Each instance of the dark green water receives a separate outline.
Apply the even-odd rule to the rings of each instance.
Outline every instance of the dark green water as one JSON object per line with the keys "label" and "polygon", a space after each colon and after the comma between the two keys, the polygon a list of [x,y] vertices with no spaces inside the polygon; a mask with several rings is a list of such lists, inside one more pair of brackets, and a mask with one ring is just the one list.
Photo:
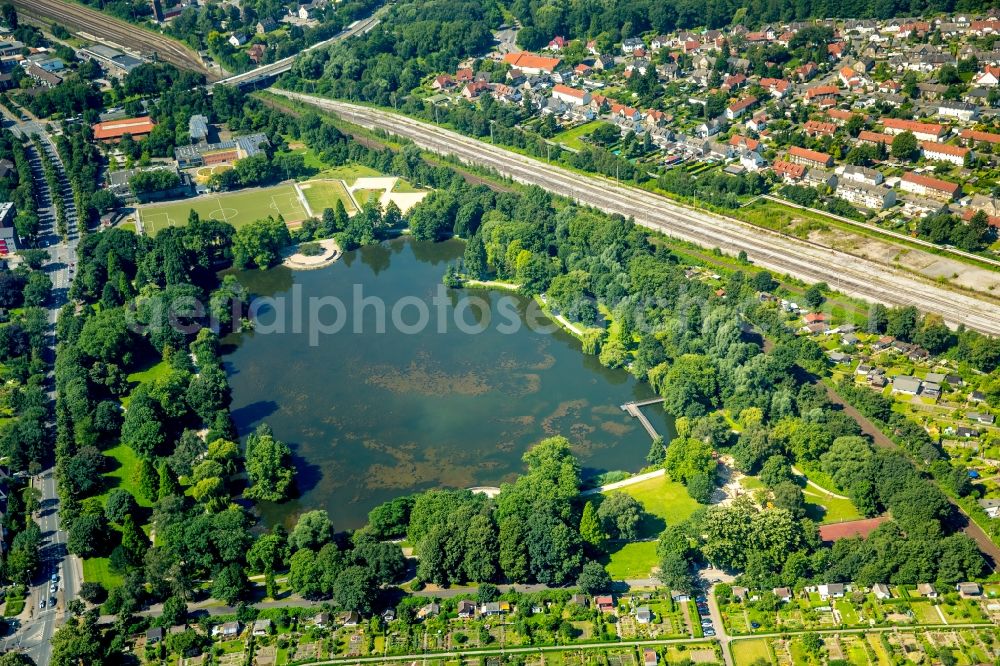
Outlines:
{"label": "dark green water", "polygon": [[[261,506],[266,522],[282,522],[307,509],[327,508],[337,529],[360,527],[372,507],[392,497],[427,488],[495,485],[515,477],[522,469],[520,457],[532,443],[557,433],[570,439],[587,475],[618,469],[634,471],[642,467],[651,441],[637,421],[618,409],[622,403],[651,396],[651,390],[624,372],[602,368],[595,357],[582,355],[578,342],[564,331],[537,332],[521,325],[516,333],[505,332],[537,309],[530,299],[497,291],[469,290],[449,291],[439,307],[433,304],[446,266],[462,256],[460,240],[434,244],[401,239],[350,253],[328,269],[292,272],[283,268],[239,274],[240,280],[253,294],[286,298],[283,317],[277,306],[260,308],[258,330],[228,337],[226,361],[234,396],[233,415],[242,436],[265,420],[294,450],[300,498],[287,504]],[[318,345],[310,344],[309,298],[334,296],[346,306],[346,325],[336,334],[317,335]],[[392,325],[392,306],[407,297],[425,302],[431,319],[425,331],[409,334]],[[455,326],[456,303],[472,295],[486,300],[492,322],[474,335]],[[386,328],[377,333],[375,307],[364,309],[362,333],[355,333],[354,294],[357,289],[386,303]],[[672,423],[657,406],[645,409],[657,430],[667,438],[673,435]],[[294,332],[296,317],[290,302],[298,291],[303,314],[300,332]],[[401,313],[405,325],[418,323],[417,308],[411,303]],[[264,327],[284,323],[285,333],[264,333]],[[329,325],[337,319],[330,306],[320,316]],[[464,310],[464,322],[474,324],[477,309]],[[438,327],[439,310],[447,323],[442,333]],[[543,317],[539,323],[554,329]]]}

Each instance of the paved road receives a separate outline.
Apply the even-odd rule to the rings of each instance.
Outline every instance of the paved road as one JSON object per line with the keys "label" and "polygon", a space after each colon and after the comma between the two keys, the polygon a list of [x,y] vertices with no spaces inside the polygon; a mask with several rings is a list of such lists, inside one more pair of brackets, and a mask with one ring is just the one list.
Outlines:
{"label": "paved road", "polygon": [[[0,649],[16,646],[26,651],[39,666],[47,666],[51,655],[50,640],[64,614],[67,603],[77,596],[82,578],[82,566],[78,557],[69,555],[66,548],[67,535],[61,528],[59,517],[59,500],[53,467],[31,479],[32,485],[41,491],[41,508],[35,517],[42,531],[41,568],[31,588],[28,600],[28,618],[16,633],[5,638]],[[78,241],[77,216],[71,188],[55,146],[43,123],[36,120],[21,121],[5,110],[5,124],[15,135],[26,138],[37,136],[41,141],[42,150],[57,167],[60,182],[58,191],[52,193],[44,176],[41,157],[33,143],[28,144],[34,180],[39,195],[40,243],[51,254],[46,269],[53,283],[53,297],[48,309],[49,322],[54,325],[60,307],[66,302],[76,256],[76,245]],[[57,197],[63,199],[69,232],[65,241],[57,235],[54,201]],[[49,331],[48,362],[53,363],[55,352],[54,327]],[[54,573],[58,576],[57,591],[53,594],[50,589],[50,578]],[[51,384],[48,393],[51,400],[55,399],[55,388]],[[50,371],[48,380],[54,383],[54,376]],[[57,602],[54,606],[49,602],[54,596]],[[40,606],[43,599],[46,603],[44,610]]]}
{"label": "paved road", "polygon": [[105,37],[147,56],[153,55],[182,69],[204,74],[209,81],[217,79],[219,74],[206,66],[197,53],[180,42],[166,36],[122,20],[70,0],[11,0],[20,14],[30,17],[52,20],[73,31],[84,31],[96,36]]}
{"label": "paved road", "polygon": [[534,184],[607,212],[631,216],[641,225],[707,248],[719,248],[732,256],[743,251],[759,266],[810,282],[827,282],[835,289],[849,295],[894,306],[916,305],[921,310],[940,314],[947,322],[994,335],[1000,334],[1000,308],[972,295],[954,292],[942,286],[879,263],[718,215],[688,208],[642,189],[620,185],[611,180],[576,173],[540,160],[517,154],[436,126],[387,111],[273,88],[275,93],[330,111],[359,126],[409,138],[422,148],[445,155],[453,155],[464,162],[489,168],[522,183]]}

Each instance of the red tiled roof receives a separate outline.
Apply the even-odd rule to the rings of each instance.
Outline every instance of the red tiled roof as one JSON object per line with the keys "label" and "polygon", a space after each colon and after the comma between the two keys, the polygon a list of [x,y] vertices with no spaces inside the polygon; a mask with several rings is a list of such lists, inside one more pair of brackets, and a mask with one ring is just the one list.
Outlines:
{"label": "red tiled roof", "polygon": [[738,147],[741,145],[745,145],[750,150],[755,150],[760,145],[758,141],[752,138],[740,136],[741,135],[735,135],[730,138],[729,143],[732,146]]}
{"label": "red tiled roof", "polygon": [[908,172],[902,176],[902,180],[923,186],[927,188],[947,193],[952,195],[959,190],[959,185],[957,184],[912,172]]}
{"label": "red tiled roof", "polygon": [[738,111],[747,108],[757,102],[756,97],[751,96],[739,100],[729,105],[729,110],[734,111]]}
{"label": "red tiled roof", "polygon": [[819,526],[819,536],[824,541],[831,542],[846,538],[859,536],[864,538],[870,534],[879,526],[889,519],[885,516],[881,516],[874,518],[857,520]]}
{"label": "red tiled roof", "polygon": [[95,140],[100,140],[120,138],[126,134],[128,134],[134,137],[147,135],[151,132],[155,125],[149,116],[123,119],[98,123],[92,126]]}
{"label": "red tiled roof", "polygon": [[996,134],[987,132],[968,129],[960,131],[960,137],[966,139],[972,139],[976,141],[982,141],[995,144],[1000,142],[1000,134]]}
{"label": "red tiled roof", "polygon": [[513,67],[521,69],[536,69],[551,72],[560,64],[561,59],[557,58],[545,57],[525,52],[518,53],[509,53],[504,56],[504,62]]}
{"label": "red tiled roof", "polygon": [[556,84],[553,88],[553,93],[558,93],[576,98],[581,100],[586,96],[586,91],[578,89],[562,84]]}
{"label": "red tiled roof", "polygon": [[822,122],[818,121],[807,121],[804,126],[807,133],[828,134],[834,134],[838,127],[833,123]]}
{"label": "red tiled roof", "polygon": [[831,159],[831,156],[825,153],[796,146],[789,147],[789,154],[795,157],[818,163],[826,164]]}
{"label": "red tiled roof", "polygon": [[[994,227],[1000,229],[1000,216],[995,216],[987,214],[987,221],[989,225]],[[962,215],[963,219],[967,222],[971,220],[974,215],[979,211],[968,209]]]}
{"label": "red tiled roof", "polygon": [[884,127],[889,128],[916,133],[924,133],[939,136],[942,134],[944,129],[942,125],[933,123],[924,123],[916,121],[884,117],[880,121]]}
{"label": "red tiled roof", "polygon": [[806,95],[807,99],[812,99],[816,97],[839,95],[840,91],[837,87],[828,85],[819,85],[821,86],[816,86],[807,90]]}
{"label": "red tiled roof", "polygon": [[864,130],[859,133],[858,139],[863,142],[891,144],[893,140],[893,136],[886,134]]}
{"label": "red tiled roof", "polygon": [[805,166],[781,160],[775,160],[772,166],[774,172],[780,175],[786,175],[795,178],[801,178],[805,172]]}
{"label": "red tiled roof", "polygon": [[969,151],[968,148],[954,146],[946,144],[929,141],[922,141],[920,144],[925,153],[930,152],[952,156],[960,157],[964,158]]}

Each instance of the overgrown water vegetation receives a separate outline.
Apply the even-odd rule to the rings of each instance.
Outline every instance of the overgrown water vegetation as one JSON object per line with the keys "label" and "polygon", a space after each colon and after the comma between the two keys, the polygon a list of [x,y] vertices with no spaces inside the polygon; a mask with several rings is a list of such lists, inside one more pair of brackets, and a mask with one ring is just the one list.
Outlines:
{"label": "overgrown water vegetation", "polygon": [[[521,472],[521,455],[534,442],[557,433],[570,438],[587,476],[620,469],[635,471],[642,467],[651,441],[636,419],[619,409],[619,404],[652,396],[651,389],[622,370],[604,369],[595,357],[582,354],[578,341],[543,317],[531,299],[503,292],[449,290],[439,306],[435,301],[446,266],[462,257],[462,241],[435,243],[398,239],[347,253],[338,264],[316,271],[293,272],[283,268],[240,273],[239,279],[255,296],[284,297],[286,306],[260,307],[258,329],[228,337],[226,361],[233,392],[233,415],[242,436],[264,421],[294,450],[300,498],[286,504],[261,506],[266,521],[280,523],[309,508],[326,508],[338,529],[360,527],[372,507],[393,497],[428,488],[497,485]],[[338,333],[318,335],[318,344],[310,345],[309,300],[313,297],[335,297],[346,305],[346,324]],[[430,317],[427,328],[411,333],[392,325],[392,308],[403,299],[411,301],[401,312],[408,326],[418,319],[415,298],[426,304]],[[472,295],[489,303],[490,323],[472,335],[456,326],[456,309],[464,322],[483,321],[481,312],[461,302]],[[646,411],[656,429],[668,439],[673,433],[671,420],[655,406]],[[360,334],[353,317],[359,288],[366,299]],[[378,332],[375,299],[385,304],[387,326]],[[319,318],[328,324],[337,319],[333,307],[327,307]],[[285,333],[264,333],[279,319],[285,323]],[[302,327],[296,330],[294,301],[301,303]],[[546,330],[525,326],[529,319],[536,319]],[[439,312],[447,326],[439,330]]]}

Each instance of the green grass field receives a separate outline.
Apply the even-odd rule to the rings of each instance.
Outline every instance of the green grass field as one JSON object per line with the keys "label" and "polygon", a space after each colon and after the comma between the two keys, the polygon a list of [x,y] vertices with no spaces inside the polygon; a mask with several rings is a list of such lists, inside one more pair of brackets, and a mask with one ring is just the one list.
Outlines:
{"label": "green grass field", "polygon": [[103,475],[107,482],[107,491],[97,498],[103,506],[108,491],[115,488],[122,488],[130,492],[135,498],[137,503],[141,506],[149,508],[153,504],[142,496],[135,478],[139,463],[139,459],[131,448],[124,444],[120,444],[104,451],[104,455],[113,459],[112,465],[116,468]]}
{"label": "green grass field", "polygon": [[640,536],[648,538],[656,537],[663,528],[662,522],[668,525],[677,524],[689,518],[699,506],[695,499],[691,498],[682,484],[670,481],[665,477],[657,477],[633,485],[624,487],[620,491],[632,496],[642,504],[647,512],[661,521],[648,521],[640,526]]}
{"label": "green grass field", "polygon": [[354,163],[342,165],[328,168],[322,171],[318,176],[320,178],[336,179],[345,181],[348,186],[353,185],[358,178],[363,177],[379,177],[385,175],[380,172],[369,167]]}
{"label": "green grass field", "polygon": [[[624,487],[619,490],[631,496],[642,504],[649,516],[644,519],[639,527],[639,537],[654,540],[666,526],[678,524],[692,515],[699,505],[695,500],[690,497],[682,484],[670,481],[664,477],[657,477],[629,486]],[[606,569],[614,579],[624,579],[647,578],[658,563],[656,552],[656,540],[616,545],[617,550],[609,554]]]}
{"label": "green grass field", "polygon": [[380,189],[361,188],[353,191],[353,194],[359,205],[363,206],[372,197],[379,199],[386,190]]}
{"label": "green grass field", "polygon": [[751,639],[749,640],[741,640],[733,642],[731,646],[734,660],[737,666],[748,666],[761,659],[769,663],[775,663],[766,639]]}
{"label": "green grass field", "polygon": [[808,517],[823,524],[857,520],[863,517],[850,500],[840,499],[820,494],[810,487],[806,487],[803,491],[806,504],[806,510]]}
{"label": "green grass field", "polygon": [[270,215],[282,215],[286,223],[295,224],[306,220],[307,214],[292,184],[284,184],[266,188],[215,194],[170,203],[141,206],[138,211],[146,233],[152,237],[165,227],[186,225],[190,210],[195,210],[202,218],[228,222],[237,228]]}
{"label": "green grass field", "polygon": [[657,565],[656,546],[656,541],[645,541],[643,542],[627,543],[618,550],[611,554],[608,562],[605,568],[614,580],[640,579],[649,577],[653,567]]}
{"label": "green grass field", "polygon": [[586,146],[580,139],[584,136],[588,135],[601,124],[601,121],[592,121],[559,133],[553,136],[553,140],[561,143],[571,148],[578,150],[585,148]]}
{"label": "green grass field", "polygon": [[356,209],[342,181],[338,180],[327,180],[313,180],[302,183],[300,187],[315,217],[321,216],[324,209],[328,208],[335,209],[337,200],[342,201],[344,206],[348,213],[354,212]]}
{"label": "green grass field", "polygon": [[118,587],[123,583],[123,577],[110,570],[109,558],[87,558],[82,561],[84,580],[87,582],[94,582],[101,583],[108,590]]}

